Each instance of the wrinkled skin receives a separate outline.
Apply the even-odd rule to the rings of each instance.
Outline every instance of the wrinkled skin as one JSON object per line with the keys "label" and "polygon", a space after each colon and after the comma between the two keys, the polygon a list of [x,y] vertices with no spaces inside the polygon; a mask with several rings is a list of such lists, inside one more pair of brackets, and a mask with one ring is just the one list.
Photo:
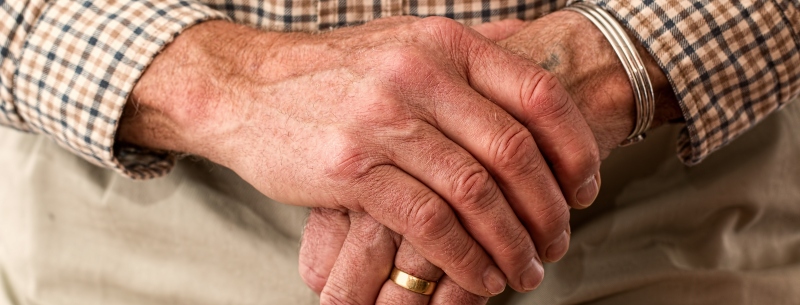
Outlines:
{"label": "wrinkled skin", "polygon": [[[549,261],[558,260],[566,250],[568,242],[568,206],[586,207],[596,195],[600,152],[593,133],[577,105],[554,74],[492,42],[475,31],[446,18],[390,18],[322,34],[266,33],[221,21],[205,22],[184,32],[157,57],[135,87],[119,129],[119,140],[141,146],[198,155],[230,168],[266,195],[285,203],[346,211],[377,223],[404,238],[388,237],[402,251],[407,243],[414,252],[445,272],[449,281],[471,293],[485,297],[500,293],[507,283],[516,290],[529,291],[538,285],[543,275],[540,256]],[[595,189],[581,201],[580,191],[593,184]],[[330,271],[315,272],[325,280]]]}
{"label": "wrinkled skin", "polygon": [[[323,209],[312,209],[307,224],[300,259],[300,272],[309,287],[322,295],[323,303],[350,304],[485,304],[488,299],[471,293],[461,288],[439,269],[419,255],[412,246],[399,235],[384,228],[368,216],[353,212],[347,213]],[[478,32],[555,73],[570,93],[590,126],[599,147],[601,157],[605,158],[630,131],[633,123],[632,93],[624,71],[603,36],[582,17],[560,12],[544,18],[538,22],[528,23],[510,20],[480,25],[475,28]],[[648,60],[648,70],[661,98],[657,104],[656,127],[667,120],[680,117],[680,113],[665,77],[658,69],[654,61]],[[392,265],[421,278],[440,282],[433,297],[412,293],[386,280]],[[562,176],[567,174],[558,167],[565,151],[541,147],[561,182],[566,195],[572,189]],[[573,200],[569,203],[576,208],[586,208],[588,204]],[[599,175],[594,175],[596,189],[600,184]],[[563,39],[580,35],[583,39]],[[583,52],[575,50],[591,50],[594,52]],[[549,261],[559,259],[561,254]]]}

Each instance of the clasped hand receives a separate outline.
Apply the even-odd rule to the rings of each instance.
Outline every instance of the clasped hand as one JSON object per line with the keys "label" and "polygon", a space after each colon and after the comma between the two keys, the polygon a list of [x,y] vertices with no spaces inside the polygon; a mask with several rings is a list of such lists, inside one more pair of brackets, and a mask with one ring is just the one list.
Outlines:
{"label": "clasped hand", "polygon": [[[404,232],[389,230],[364,212],[312,209],[301,250],[301,275],[310,287],[322,295],[322,303],[353,304],[390,303],[399,304],[427,304],[431,298],[409,292],[385,280],[393,265],[420,277],[440,281],[432,304],[479,304],[485,302],[485,297],[501,292],[506,281],[518,291],[530,291],[538,285],[544,275],[539,255],[547,261],[556,261],[566,252],[569,239],[567,202],[579,208],[590,204],[597,192],[599,158],[592,134],[567,93],[551,74],[502,50],[470,30],[444,20],[420,22],[465,40],[471,40],[457,60],[465,64],[450,72],[445,69],[453,63],[442,66],[423,64],[430,57],[437,57],[434,49],[421,54],[404,51],[389,58],[402,60],[392,84],[410,84],[402,89],[434,93],[424,94],[424,105],[434,105],[431,112],[419,111],[424,116],[436,116],[425,120],[424,128],[405,132],[401,141],[419,155],[410,162],[387,161],[413,176],[437,197],[436,206],[450,215],[447,204],[458,219],[454,221],[447,215],[435,220],[426,218],[425,225],[433,221],[453,227],[418,230],[400,225]],[[491,278],[480,255],[469,253],[475,245],[462,235],[436,239],[457,230],[460,219],[466,231],[503,271],[502,279]],[[523,25],[518,20],[476,26],[478,33],[497,41],[516,32]],[[398,205],[406,205],[406,197],[378,197]],[[432,140],[419,141],[427,132],[426,128],[436,135]],[[433,76],[422,78],[426,83],[418,83],[419,72]],[[432,150],[430,146],[442,147],[443,143],[454,148]],[[433,265],[442,267],[448,275],[442,278],[442,271]],[[551,163],[553,172],[544,160],[545,155]],[[595,189],[580,190],[587,184]],[[366,190],[374,193],[388,190]]]}
{"label": "clasped hand", "polygon": [[[521,22],[503,22],[478,28],[484,35],[446,18],[396,17],[320,34],[264,32],[222,21],[205,22],[182,33],[151,64],[134,89],[119,129],[119,140],[134,144],[202,156],[232,169],[266,195],[283,203],[328,209],[333,221],[323,222],[317,208],[308,222],[320,234],[306,233],[300,273],[312,288],[322,292],[322,302],[374,303],[398,250],[398,265],[431,264],[424,272],[435,278],[446,274],[438,293],[451,286],[484,298],[502,292],[507,284],[518,291],[531,291],[543,278],[542,261],[556,261],[566,253],[569,240],[569,207],[586,207],[597,194],[600,153],[594,134],[568,93],[552,73],[492,42],[519,30]],[[353,260],[357,252],[366,265],[363,276],[348,275],[349,284],[336,279],[337,271],[352,267],[333,262]],[[362,257],[374,253],[374,259]]]}

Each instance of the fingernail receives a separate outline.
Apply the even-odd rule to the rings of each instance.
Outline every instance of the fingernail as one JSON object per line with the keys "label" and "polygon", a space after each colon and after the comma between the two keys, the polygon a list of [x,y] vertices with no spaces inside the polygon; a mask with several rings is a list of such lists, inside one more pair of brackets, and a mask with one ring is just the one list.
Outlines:
{"label": "fingernail", "polygon": [[536,289],[542,281],[544,276],[544,270],[543,266],[537,255],[530,263],[528,267],[522,274],[521,283],[523,287],[526,291],[530,291]]}
{"label": "fingernail", "polygon": [[547,260],[552,262],[557,261],[565,254],[569,247],[569,233],[565,230],[549,247],[546,252],[546,256]]}
{"label": "fingernail", "polygon": [[579,189],[576,194],[576,198],[579,204],[583,209],[589,206],[593,203],[597,196],[599,191],[599,181],[600,177],[599,172],[594,175],[585,181],[583,185]]}
{"label": "fingernail", "polygon": [[602,181],[601,176],[599,170],[594,176],[597,182],[598,188],[599,190],[602,186]]}
{"label": "fingernail", "polygon": [[487,290],[490,294],[495,295],[499,294],[503,292],[506,286],[506,278],[499,269],[494,266],[490,266],[484,273],[484,284]]}

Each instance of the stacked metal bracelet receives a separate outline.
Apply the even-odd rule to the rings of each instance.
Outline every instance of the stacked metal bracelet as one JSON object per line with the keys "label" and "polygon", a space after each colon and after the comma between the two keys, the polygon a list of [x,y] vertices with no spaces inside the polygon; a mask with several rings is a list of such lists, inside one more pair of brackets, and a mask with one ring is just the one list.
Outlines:
{"label": "stacked metal bracelet", "polygon": [[583,2],[577,2],[564,9],[577,12],[585,16],[600,30],[609,42],[620,59],[632,85],[636,107],[637,115],[635,126],[632,132],[619,146],[625,146],[642,141],[654,117],[655,100],[651,81],[644,64],[633,43],[618,22],[607,12],[595,4]]}

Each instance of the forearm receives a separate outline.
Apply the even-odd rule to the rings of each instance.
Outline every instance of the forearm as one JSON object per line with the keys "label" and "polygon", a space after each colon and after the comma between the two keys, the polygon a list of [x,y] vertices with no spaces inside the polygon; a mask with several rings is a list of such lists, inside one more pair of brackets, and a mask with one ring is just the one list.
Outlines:
{"label": "forearm", "polygon": [[247,78],[268,79],[268,72],[278,68],[262,69],[263,58],[267,57],[270,46],[281,34],[264,32],[225,21],[211,21],[196,25],[180,35],[157,56],[133,89],[119,125],[118,141],[147,148],[202,156],[213,160],[220,159],[212,145],[224,145],[215,136],[223,134],[228,126],[221,117],[238,115],[246,116],[247,103],[253,102],[245,88],[235,86],[250,83]]}
{"label": "forearm", "polygon": [[42,134],[89,162],[114,170],[132,178],[151,178],[166,173],[172,161],[157,154],[121,154],[115,148],[114,138],[118,122],[130,90],[151,58],[167,43],[185,28],[205,20],[223,18],[222,14],[194,0],[164,0],[148,2],[75,0],[24,0],[4,2],[0,15],[3,24],[0,28],[0,45],[2,49],[0,56],[0,124],[26,131]]}
{"label": "forearm", "polygon": [[226,21],[209,21],[192,27],[180,35],[156,57],[133,89],[121,120],[118,135],[120,142],[152,149],[199,156],[229,167],[239,162],[234,155],[241,153],[232,147],[240,144],[248,134],[257,133],[259,137],[251,142],[278,147],[278,141],[293,141],[287,131],[304,129],[314,113],[300,110],[320,92],[311,88],[301,88],[286,84],[290,79],[316,73],[338,58],[336,51],[327,49],[330,45],[312,38],[316,34],[271,32],[264,31]]}

